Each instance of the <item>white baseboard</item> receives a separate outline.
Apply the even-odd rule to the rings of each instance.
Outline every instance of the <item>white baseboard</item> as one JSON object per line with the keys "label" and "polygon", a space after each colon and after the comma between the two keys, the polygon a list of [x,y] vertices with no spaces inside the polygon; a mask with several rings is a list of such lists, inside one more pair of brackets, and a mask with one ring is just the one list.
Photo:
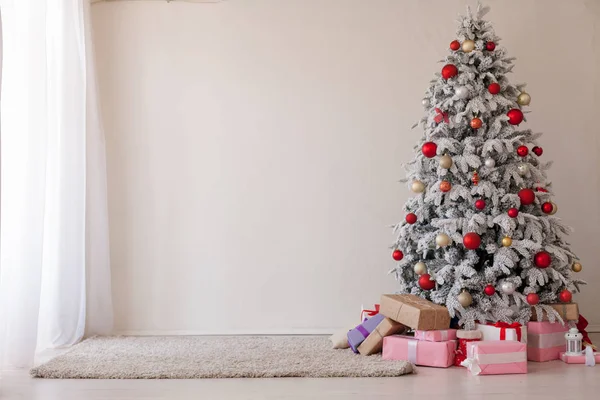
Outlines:
{"label": "white baseboard", "polygon": [[587,332],[592,332],[596,333],[600,332],[600,324],[590,324],[586,329]]}
{"label": "white baseboard", "polygon": [[282,329],[260,330],[235,330],[217,331],[195,330],[127,330],[117,331],[116,334],[130,336],[237,336],[250,335],[254,336],[273,335],[329,335],[339,330],[339,328],[326,328],[310,329],[298,328],[296,329]]}

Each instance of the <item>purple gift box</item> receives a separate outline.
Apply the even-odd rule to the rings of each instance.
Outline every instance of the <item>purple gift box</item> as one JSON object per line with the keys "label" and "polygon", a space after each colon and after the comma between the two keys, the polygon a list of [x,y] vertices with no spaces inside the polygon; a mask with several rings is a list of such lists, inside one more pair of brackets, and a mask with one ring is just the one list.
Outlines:
{"label": "purple gift box", "polygon": [[349,331],[347,335],[348,339],[348,343],[354,352],[358,353],[357,347],[369,336],[369,334],[376,329],[380,322],[382,322],[385,317],[381,314],[377,314],[360,324],[355,328]]}

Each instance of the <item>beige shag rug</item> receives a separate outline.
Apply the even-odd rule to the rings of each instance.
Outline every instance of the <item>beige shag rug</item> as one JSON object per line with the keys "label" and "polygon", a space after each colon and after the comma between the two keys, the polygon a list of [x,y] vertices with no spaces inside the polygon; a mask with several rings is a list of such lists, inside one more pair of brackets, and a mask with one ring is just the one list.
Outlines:
{"label": "beige shag rug", "polygon": [[382,361],[380,355],[368,356],[355,355],[351,350],[333,350],[329,339],[323,336],[217,337],[179,336],[147,337],[121,336],[117,337],[96,337],[85,340],[67,352],[31,370],[31,376],[41,378],[82,379],[182,379],[205,378],[261,378],[284,377],[395,377],[413,372],[412,365],[406,361]]}

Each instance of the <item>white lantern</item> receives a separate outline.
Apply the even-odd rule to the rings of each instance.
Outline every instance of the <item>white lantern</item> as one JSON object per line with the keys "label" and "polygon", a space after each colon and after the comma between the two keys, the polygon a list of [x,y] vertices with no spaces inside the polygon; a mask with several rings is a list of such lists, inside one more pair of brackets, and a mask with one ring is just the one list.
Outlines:
{"label": "white lantern", "polygon": [[579,332],[577,328],[570,328],[569,332],[565,333],[566,345],[566,350],[565,355],[572,356],[577,356],[582,355],[582,340],[583,336]]}

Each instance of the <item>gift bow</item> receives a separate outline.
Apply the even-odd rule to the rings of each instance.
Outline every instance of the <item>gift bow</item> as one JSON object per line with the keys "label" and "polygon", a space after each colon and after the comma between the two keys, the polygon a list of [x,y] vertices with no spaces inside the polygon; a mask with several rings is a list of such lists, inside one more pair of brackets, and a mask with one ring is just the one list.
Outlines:
{"label": "gift bow", "polygon": [[442,119],[445,123],[449,123],[448,113],[442,112],[442,110],[438,108],[435,108],[435,110],[437,114],[434,118],[434,120],[437,124],[438,123],[442,122]]}
{"label": "gift bow", "polygon": [[374,310],[371,310],[365,309],[361,307],[361,321],[364,321],[365,317],[365,313],[366,315],[367,316],[372,317],[378,314],[379,313],[380,305],[381,304],[375,304],[374,306]]}
{"label": "gift bow", "polygon": [[481,372],[481,368],[477,360],[473,358],[467,358],[461,362],[461,366],[466,367],[472,374],[473,375],[479,375]]}
{"label": "gift bow", "polygon": [[511,324],[509,324],[505,322],[497,322],[494,324],[488,324],[499,328],[500,328],[500,340],[506,340],[506,329],[515,329],[517,336],[517,341],[521,342],[521,324],[517,322],[515,322]]}

